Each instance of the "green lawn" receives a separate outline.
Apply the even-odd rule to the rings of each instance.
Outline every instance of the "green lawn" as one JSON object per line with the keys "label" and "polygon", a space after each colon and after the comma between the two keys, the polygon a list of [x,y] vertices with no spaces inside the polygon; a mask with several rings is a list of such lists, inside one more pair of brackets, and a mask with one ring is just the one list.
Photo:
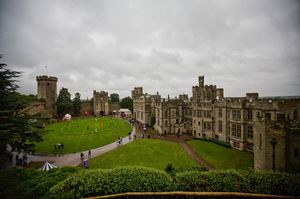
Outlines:
{"label": "green lawn", "polygon": [[[91,118],[75,119],[76,120],[62,122],[51,124],[45,127],[43,135],[43,141],[36,143],[36,151],[42,153],[58,154],[67,153],[77,152],[95,148],[111,143],[117,140],[119,136],[123,137],[127,136],[132,129],[130,125],[125,121],[120,119],[107,117],[89,117]],[[59,143],[63,143],[64,147],[63,149],[55,149],[54,145]]]}
{"label": "green lawn", "polygon": [[231,168],[238,169],[242,169],[253,168],[254,162],[253,158],[253,154],[249,152],[240,151],[235,149],[225,147],[208,141],[196,140],[192,140],[187,142],[196,152],[196,153],[209,163],[215,167],[217,169],[227,169]]}
{"label": "green lawn", "polygon": [[168,163],[172,163],[175,168],[194,167],[199,166],[182,148],[179,144],[167,141],[163,141],[154,139],[141,139],[119,147],[119,148],[113,151],[109,152],[97,157],[93,158],[88,161],[89,165],[89,168],[98,168],[109,169],[114,168],[120,166],[138,166],[149,167],[164,170]]}

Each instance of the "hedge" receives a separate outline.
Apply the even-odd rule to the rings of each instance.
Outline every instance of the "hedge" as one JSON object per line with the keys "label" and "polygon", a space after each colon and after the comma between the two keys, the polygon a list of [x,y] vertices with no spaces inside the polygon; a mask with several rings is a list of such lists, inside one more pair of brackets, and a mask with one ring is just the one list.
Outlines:
{"label": "hedge", "polygon": [[231,148],[231,145],[229,143],[222,141],[219,140],[214,138],[203,138],[197,137],[199,138],[193,138],[194,140],[198,140],[211,142],[217,144],[221,146],[223,146],[227,148]]}
{"label": "hedge", "polygon": [[85,170],[76,174],[71,176],[64,181],[51,188],[49,194],[49,198],[74,198],[87,197],[101,195],[105,195],[117,193],[132,192],[160,192],[169,190],[172,183],[172,179],[169,175],[162,171],[154,169],[139,167],[121,167],[116,169],[108,170]]}
{"label": "hedge", "polygon": [[33,169],[15,168],[0,170],[0,198],[15,198],[13,199],[23,198],[21,199],[27,198],[31,199],[36,198],[41,198],[46,195],[50,188],[55,185],[59,182],[65,180],[67,176],[69,176],[83,169],[77,167],[64,167],[64,168],[49,170],[51,171],[42,171]]}
{"label": "hedge", "polygon": [[44,198],[76,198],[87,197],[130,192],[166,192],[175,191],[220,192],[236,192],[268,194],[291,196],[300,196],[300,174],[292,174],[267,171],[255,172],[248,170],[228,170],[196,171],[197,170],[178,173],[171,177],[166,172],[154,169],[139,167],[124,167],[108,170],[103,170],[99,169],[95,170],[85,170],[74,167],[66,167],[59,169],[55,169],[47,172],[29,169],[22,169],[18,168],[5,170],[0,170],[0,198]]}
{"label": "hedge", "polygon": [[242,171],[234,170],[214,170],[206,172],[196,172],[198,171],[186,172],[177,174],[176,179],[175,186],[175,190],[179,191],[189,191],[212,192],[234,192],[255,193],[266,194],[283,195],[300,196],[300,176],[298,173],[297,175],[285,173],[274,173],[270,171],[253,172],[241,170]]}

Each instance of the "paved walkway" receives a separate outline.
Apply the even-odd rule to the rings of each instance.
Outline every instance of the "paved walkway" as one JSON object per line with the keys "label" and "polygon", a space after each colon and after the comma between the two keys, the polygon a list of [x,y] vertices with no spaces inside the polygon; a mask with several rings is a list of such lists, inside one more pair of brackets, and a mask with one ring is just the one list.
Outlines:
{"label": "paved walkway", "polygon": [[[86,160],[88,156],[88,150],[86,151],[62,155],[50,156],[43,156],[27,155],[28,159],[27,163],[34,162],[43,162],[47,161],[49,162],[53,162],[53,164],[59,167],[68,166],[76,166],[80,164],[81,162],[81,153],[85,154],[83,155]],[[92,158],[97,156],[113,150],[119,147],[120,145],[116,142],[94,149],[91,149],[91,154]],[[122,143],[121,145],[127,144],[133,140],[133,136],[135,135],[135,129],[133,126],[133,132],[132,130],[131,137],[132,139],[129,139],[129,136],[122,138]],[[15,167],[15,155],[17,154],[14,154],[13,160],[13,164]],[[19,157],[22,157],[22,153],[21,156]]]}

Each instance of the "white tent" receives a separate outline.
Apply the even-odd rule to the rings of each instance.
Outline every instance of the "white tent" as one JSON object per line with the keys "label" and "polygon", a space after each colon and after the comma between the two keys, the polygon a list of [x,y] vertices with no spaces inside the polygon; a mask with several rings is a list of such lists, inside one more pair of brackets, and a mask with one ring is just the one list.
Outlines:
{"label": "white tent", "polygon": [[121,109],[118,111],[120,115],[131,116],[132,113],[131,112],[129,109]]}
{"label": "white tent", "polygon": [[42,165],[44,166],[40,168],[40,170],[45,171],[47,171],[58,167],[54,166],[56,165],[50,164],[47,160],[44,165]]}
{"label": "white tent", "polygon": [[71,115],[70,114],[66,114],[64,117],[64,120],[71,120]]}

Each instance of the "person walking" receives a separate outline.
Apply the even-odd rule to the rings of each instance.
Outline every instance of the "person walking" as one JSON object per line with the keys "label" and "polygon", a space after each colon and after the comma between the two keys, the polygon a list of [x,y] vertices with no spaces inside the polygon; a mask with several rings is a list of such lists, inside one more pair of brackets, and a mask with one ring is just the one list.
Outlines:
{"label": "person walking", "polygon": [[89,150],[88,153],[88,158],[91,158],[91,150]]}
{"label": "person walking", "polygon": [[82,152],[80,156],[81,156],[81,162],[83,162],[84,158],[84,154]]}
{"label": "person walking", "polygon": [[88,162],[85,158],[84,163],[84,169],[87,169],[88,167]]}

